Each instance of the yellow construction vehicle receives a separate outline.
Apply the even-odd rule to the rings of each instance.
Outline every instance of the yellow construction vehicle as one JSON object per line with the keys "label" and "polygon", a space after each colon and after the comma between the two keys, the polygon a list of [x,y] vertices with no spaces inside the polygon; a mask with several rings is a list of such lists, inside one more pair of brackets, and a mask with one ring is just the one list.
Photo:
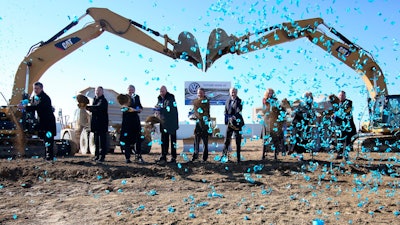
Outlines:
{"label": "yellow construction vehicle", "polygon": [[[254,33],[249,33],[241,37],[237,37],[233,35],[228,36],[226,32],[219,28],[213,30],[210,35],[207,50],[205,71],[219,58],[228,53],[240,55],[287,42],[293,41],[302,38],[306,38],[360,74],[365,84],[369,94],[368,102],[369,116],[369,121],[361,125],[360,132],[354,137],[353,148],[365,151],[398,151],[400,148],[400,95],[388,95],[388,91],[386,85],[384,75],[371,54],[367,51],[349,40],[336,30],[324,23],[323,19],[319,18],[310,19],[288,22],[272,26]],[[334,37],[328,36],[320,26],[324,26]]]}
{"label": "yellow construction vehicle", "polygon": [[[163,35],[156,31],[134,21],[121,16],[105,8],[89,8],[84,15],[75,20],[61,30],[47,41],[42,41],[32,46],[18,68],[14,81],[11,98],[7,106],[2,107],[0,113],[0,156],[6,156],[25,155],[29,156],[37,154],[37,149],[43,147],[43,142],[35,137],[35,131],[31,128],[32,123],[35,119],[34,115],[28,115],[19,111],[17,106],[22,100],[27,99],[32,91],[32,86],[34,82],[38,81],[48,68],[64,57],[96,38],[106,31],[160,53],[165,55],[173,59],[182,59],[192,63],[198,68],[202,69],[203,63],[197,41],[191,33],[187,32],[180,33],[177,43],[170,39],[167,35]],[[78,24],[81,19],[87,15],[89,15],[95,20],[91,23],[86,25],[81,29],[71,34],[65,36],[70,29]],[[162,39],[161,43],[150,36],[156,36]]]}

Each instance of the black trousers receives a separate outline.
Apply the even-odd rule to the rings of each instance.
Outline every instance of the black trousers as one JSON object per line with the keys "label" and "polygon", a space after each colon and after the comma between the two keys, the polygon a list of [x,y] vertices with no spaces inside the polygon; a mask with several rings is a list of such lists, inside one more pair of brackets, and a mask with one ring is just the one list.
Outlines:
{"label": "black trousers", "polygon": [[134,135],[131,136],[133,137],[126,138],[124,146],[122,146],[125,156],[126,159],[130,159],[132,151],[132,150],[133,145],[135,149],[135,153],[137,157],[140,157],[142,152],[141,149],[141,141],[142,143],[141,135],[142,134],[138,133]]}
{"label": "black trousers", "polygon": [[161,129],[161,138],[162,144],[161,142],[162,155],[162,159],[166,160],[166,156],[168,155],[168,151],[170,138],[171,140],[171,154],[172,158],[176,159],[177,155],[176,149],[177,141],[176,131],[171,134],[167,132],[166,133],[164,129]]}
{"label": "black trousers", "polygon": [[96,132],[98,131],[94,132],[95,151],[95,157],[100,159],[104,159],[107,152],[108,147],[107,144],[107,132]]}
{"label": "black trousers", "polygon": [[227,127],[225,139],[223,154],[227,156],[227,152],[230,145],[231,144],[232,134],[235,133],[236,149],[238,162],[239,161],[240,161],[241,142],[242,137],[241,130],[236,130],[228,126]]}
{"label": "black trousers", "polygon": [[342,144],[338,146],[340,146],[340,148],[338,150],[338,155],[347,155],[349,151],[351,151],[352,148],[351,143],[352,133],[350,132],[342,132],[341,136],[339,137],[338,138],[338,143]]}
{"label": "black trousers", "polygon": [[283,133],[281,132],[271,132],[269,135],[270,140],[267,140],[266,137],[269,134],[264,134],[263,137],[263,153],[262,158],[265,158],[266,154],[267,154],[268,150],[272,150],[272,147],[274,147],[274,157],[276,160],[279,152],[283,152]]}
{"label": "black trousers", "polygon": [[195,134],[194,145],[194,153],[196,156],[197,157],[199,153],[200,143],[200,141],[203,141],[203,159],[205,162],[208,158],[208,135],[207,133],[205,134]]}
{"label": "black trousers", "polygon": [[48,132],[41,131],[40,130],[38,134],[39,138],[43,139],[45,147],[45,156],[46,160],[53,160],[54,156],[54,135],[52,132],[48,131]]}
{"label": "black trousers", "polygon": [[45,135],[44,137],[45,147],[45,151],[46,159],[48,160],[52,160],[54,157],[54,136],[48,137]]}

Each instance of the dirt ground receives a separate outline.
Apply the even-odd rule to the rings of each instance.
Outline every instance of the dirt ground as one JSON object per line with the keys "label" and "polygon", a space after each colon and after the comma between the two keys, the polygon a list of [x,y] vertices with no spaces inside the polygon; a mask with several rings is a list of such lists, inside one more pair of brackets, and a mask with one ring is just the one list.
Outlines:
{"label": "dirt ground", "polygon": [[263,162],[261,158],[261,141],[247,141],[243,148],[243,163],[237,164],[234,155],[232,161],[223,163],[214,159],[219,156],[220,152],[211,152],[208,162],[196,161],[190,163],[191,153],[183,153],[178,149],[179,156],[176,163],[161,165],[154,163],[160,153],[160,146],[153,146],[151,153],[144,156],[145,164],[136,163],[126,164],[123,155],[118,152],[107,155],[105,163],[95,163],[90,155],[76,155],[72,157],[59,158],[53,163],[49,163],[40,158],[1,159],[0,174],[0,224],[309,224],[313,224],[313,220],[319,219],[328,224],[400,224],[399,175],[399,157],[398,153],[362,154],[351,153],[351,160],[347,163],[342,160],[336,160],[335,155],[327,153],[319,153],[312,158],[307,153],[302,160],[295,156],[279,156],[278,162],[274,161],[272,152]]}

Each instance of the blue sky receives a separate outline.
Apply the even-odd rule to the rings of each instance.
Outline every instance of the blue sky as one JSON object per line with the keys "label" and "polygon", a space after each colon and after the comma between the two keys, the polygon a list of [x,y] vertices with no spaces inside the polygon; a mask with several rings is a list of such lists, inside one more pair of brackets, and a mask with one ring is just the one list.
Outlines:
{"label": "blue sky", "polygon": [[[291,20],[299,20],[317,17],[323,18],[326,23],[366,50],[372,53],[385,74],[390,94],[400,94],[400,48],[399,44],[400,16],[400,3],[396,0],[340,0],[318,1],[305,0],[243,1],[189,1],[177,0],[160,1],[75,0],[64,2],[53,0],[18,1],[6,0],[1,2],[0,17],[0,90],[6,98],[10,97],[15,73],[19,64],[32,45],[40,41],[46,41],[77,17],[83,15],[88,7],[104,7],[168,36],[175,41],[181,31],[190,31],[197,39],[204,59],[210,30],[218,27],[222,28],[229,34],[240,36],[253,31]],[[363,82],[355,72],[307,40],[303,39],[242,55],[226,55],[216,61],[206,73],[199,70],[188,62],[175,60],[111,34],[104,33],[54,65],[40,78],[56,109],[62,108],[64,113],[72,115],[76,105],[74,97],[78,91],[90,86],[101,86],[125,93],[128,84],[134,84],[144,106],[154,106],[160,85],[166,85],[169,91],[176,95],[181,121],[185,120],[190,107],[184,105],[184,81],[230,81],[239,88],[239,96],[245,101],[244,116],[246,122],[251,124],[252,108],[261,106],[261,99],[266,88],[273,87],[278,94],[278,99],[286,98],[293,100],[300,97],[308,89],[316,95],[329,95],[343,89],[354,102],[356,124],[361,119],[367,119],[366,114],[362,117],[366,104],[367,96]],[[222,123],[223,115],[223,107],[217,106],[211,109],[211,115],[217,117],[217,122]],[[81,28],[93,19],[87,15],[71,32]],[[6,104],[1,97],[0,105]],[[159,43],[164,40],[154,37]]]}

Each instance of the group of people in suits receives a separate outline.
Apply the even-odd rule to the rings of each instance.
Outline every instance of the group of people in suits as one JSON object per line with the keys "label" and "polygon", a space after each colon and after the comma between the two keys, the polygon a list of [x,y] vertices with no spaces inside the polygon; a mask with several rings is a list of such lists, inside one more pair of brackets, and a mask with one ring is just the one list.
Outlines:
{"label": "group of people in suits", "polygon": [[[269,88],[265,92],[262,102],[263,126],[261,136],[263,140],[263,149],[262,160],[266,157],[268,150],[274,150],[274,159],[277,159],[277,153],[283,149],[284,132],[286,128],[286,110],[284,104],[278,100],[273,89]],[[133,85],[129,85],[125,97],[129,99],[123,103],[121,109],[123,113],[120,137],[121,148],[125,155],[126,163],[131,163],[131,156],[133,146],[137,162],[144,163],[141,152],[141,144],[143,137],[141,124],[139,116],[143,109],[142,105]],[[161,146],[161,155],[158,161],[162,163],[167,162],[168,150],[171,146],[171,162],[176,162],[177,154],[177,137],[176,133],[179,128],[177,103],[173,94],[171,94],[164,85],[159,88],[160,93],[157,98],[157,102],[155,106],[155,117],[160,118]],[[53,160],[54,156],[53,146],[56,129],[54,113],[50,97],[44,92],[42,83],[36,81],[33,88],[35,93],[30,104],[19,104],[18,108],[27,112],[37,112],[38,118],[37,127],[40,136],[46,142],[46,160]],[[347,99],[345,91],[340,91],[338,96],[331,95],[330,99],[333,108],[328,112],[335,124],[335,129],[340,131],[340,138],[338,143],[337,160],[347,156],[347,152],[351,150],[351,138],[356,132],[352,114],[352,101]],[[108,102],[104,95],[104,89],[99,85],[95,90],[95,96],[92,105],[85,105],[85,109],[92,113],[90,127],[94,134],[95,148],[95,161],[104,162],[107,151],[108,113]],[[221,160],[228,159],[228,152],[233,134],[235,134],[236,152],[237,162],[241,161],[242,128],[244,124],[242,113],[243,103],[239,97],[237,88],[231,87],[229,91],[229,97],[226,101],[224,112],[226,131],[223,150]],[[205,94],[205,88],[198,88],[197,97],[193,102],[192,118],[196,121],[194,132],[194,151],[192,161],[198,160],[199,156],[200,141],[203,141],[203,162],[208,160],[208,138],[212,133],[210,114],[210,100]],[[291,127],[291,142],[298,152],[303,152],[310,140],[310,126],[316,122],[316,115],[313,106],[313,97],[311,92],[306,92],[301,103],[294,111],[293,121]]]}
{"label": "group of people in suits", "polygon": [[293,119],[290,125],[286,121],[287,107],[291,107],[285,99],[285,103],[278,101],[273,89],[270,88],[264,93],[262,114],[263,118],[263,128],[261,136],[264,142],[262,159],[265,159],[266,154],[269,150],[274,152],[274,158],[277,159],[277,153],[286,151],[285,149],[286,136],[284,132],[290,136],[290,140],[288,146],[288,154],[295,152],[300,154],[308,151],[313,152],[316,147],[315,138],[316,140],[314,129],[321,125],[328,124],[327,134],[330,136],[335,136],[335,138],[328,137],[331,141],[335,140],[337,159],[348,158],[348,152],[352,150],[351,139],[356,133],[356,129],[352,113],[352,101],[346,98],[346,91],[340,91],[338,95],[330,95],[329,100],[331,107],[323,112],[322,118],[318,118],[314,104],[313,94],[308,91],[304,93],[302,100],[294,109],[291,115]]}

